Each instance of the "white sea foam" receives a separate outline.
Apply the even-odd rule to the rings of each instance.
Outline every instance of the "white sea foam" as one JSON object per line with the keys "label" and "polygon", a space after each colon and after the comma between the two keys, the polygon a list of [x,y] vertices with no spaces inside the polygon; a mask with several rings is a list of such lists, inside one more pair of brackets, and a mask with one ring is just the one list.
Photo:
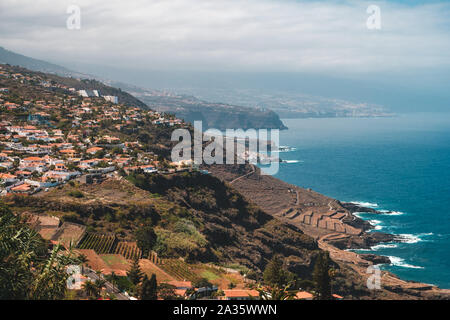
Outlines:
{"label": "white sea foam", "polygon": [[289,163],[287,164],[294,163],[300,163],[304,161],[298,160],[284,160],[281,162],[285,163]]}
{"label": "white sea foam", "polygon": [[423,233],[419,234],[401,234],[397,235],[399,241],[403,243],[412,244],[417,243],[423,241],[422,237],[430,236],[434,234],[432,233]]}
{"label": "white sea foam", "polygon": [[379,244],[372,247],[371,246],[371,250],[376,251],[382,249],[386,249],[395,248],[399,245],[392,243],[388,243],[386,244]]}
{"label": "white sea foam", "polygon": [[392,256],[388,256],[391,262],[391,265],[401,267],[417,269],[424,269],[424,267],[412,265],[405,262],[405,260],[399,257]]}
{"label": "white sea foam", "polygon": [[370,213],[364,212],[353,212],[352,214],[358,218],[363,219],[361,220],[366,220],[363,216],[363,215],[368,214]]}
{"label": "white sea foam", "polygon": [[278,150],[274,150],[270,151],[273,153],[277,153],[290,152],[295,151],[298,149],[294,147],[284,146],[280,146]]}
{"label": "white sea foam", "polygon": [[394,216],[404,215],[405,214],[404,212],[396,211],[383,210],[379,210],[377,211],[381,213],[382,214],[384,214]]}
{"label": "white sea foam", "polygon": [[371,220],[367,221],[373,226],[374,226],[374,229],[376,230],[380,230],[384,227],[380,224],[383,223],[379,220]]}
{"label": "white sea foam", "polygon": [[355,201],[351,201],[349,202],[358,206],[371,208],[375,208],[379,206],[378,205],[377,203],[363,202]]}

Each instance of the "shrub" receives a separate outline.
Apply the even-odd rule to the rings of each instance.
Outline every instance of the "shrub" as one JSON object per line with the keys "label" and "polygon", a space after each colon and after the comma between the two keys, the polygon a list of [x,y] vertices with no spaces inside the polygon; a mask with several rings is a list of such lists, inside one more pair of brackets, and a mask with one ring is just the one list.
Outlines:
{"label": "shrub", "polygon": [[68,195],[75,198],[83,198],[84,196],[84,195],[81,191],[77,190],[73,190],[68,192]]}

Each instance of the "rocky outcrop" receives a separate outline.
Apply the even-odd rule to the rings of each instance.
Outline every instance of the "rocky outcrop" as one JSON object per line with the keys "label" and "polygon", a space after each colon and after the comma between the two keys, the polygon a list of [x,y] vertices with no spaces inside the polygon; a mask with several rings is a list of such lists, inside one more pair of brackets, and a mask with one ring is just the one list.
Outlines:
{"label": "rocky outcrop", "polygon": [[368,261],[372,262],[374,265],[381,264],[390,264],[391,262],[389,258],[384,256],[381,256],[373,254],[359,254],[360,257],[365,260]]}

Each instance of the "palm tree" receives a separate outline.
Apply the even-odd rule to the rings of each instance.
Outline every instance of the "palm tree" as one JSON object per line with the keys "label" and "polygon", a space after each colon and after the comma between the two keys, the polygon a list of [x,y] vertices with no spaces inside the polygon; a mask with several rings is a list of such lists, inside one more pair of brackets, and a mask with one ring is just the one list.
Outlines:
{"label": "palm tree", "polygon": [[13,214],[9,208],[0,202],[0,299],[43,299],[47,300],[62,299],[66,296],[67,282],[69,275],[66,271],[66,267],[77,263],[77,259],[72,256],[70,249],[67,254],[62,254],[60,245],[55,246],[49,255],[46,244],[39,235],[26,224],[21,217]]}
{"label": "palm tree", "polygon": [[97,287],[98,293],[100,296],[100,293],[105,286],[106,285],[106,281],[103,279],[100,278],[98,279],[94,282],[94,285]]}
{"label": "palm tree", "polygon": [[82,254],[79,254],[78,257],[79,262],[80,260],[81,265],[82,273],[84,273],[84,264],[88,262],[89,261],[86,255]]}
{"label": "palm tree", "polygon": [[85,282],[84,282],[82,286],[83,289],[86,293],[88,297],[91,297],[98,298],[99,294],[99,292],[98,288],[96,284],[89,280]]}
{"label": "palm tree", "polygon": [[292,292],[288,290],[292,283],[290,283],[284,287],[272,286],[274,287],[260,287],[256,289],[259,292],[261,300],[294,300],[295,298],[295,293]]}
{"label": "palm tree", "polygon": [[115,283],[118,279],[118,276],[116,275],[114,271],[112,271],[111,274],[111,283],[113,287],[113,290],[115,290]]}

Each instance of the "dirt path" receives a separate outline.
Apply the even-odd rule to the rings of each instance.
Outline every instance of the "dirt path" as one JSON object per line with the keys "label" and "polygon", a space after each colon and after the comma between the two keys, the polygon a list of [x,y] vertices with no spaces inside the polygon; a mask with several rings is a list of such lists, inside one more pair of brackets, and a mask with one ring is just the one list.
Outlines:
{"label": "dirt path", "polygon": [[254,173],[255,173],[255,166],[253,165],[251,165],[252,169],[252,171],[236,178],[229,183],[232,184],[237,181],[250,175]]}

